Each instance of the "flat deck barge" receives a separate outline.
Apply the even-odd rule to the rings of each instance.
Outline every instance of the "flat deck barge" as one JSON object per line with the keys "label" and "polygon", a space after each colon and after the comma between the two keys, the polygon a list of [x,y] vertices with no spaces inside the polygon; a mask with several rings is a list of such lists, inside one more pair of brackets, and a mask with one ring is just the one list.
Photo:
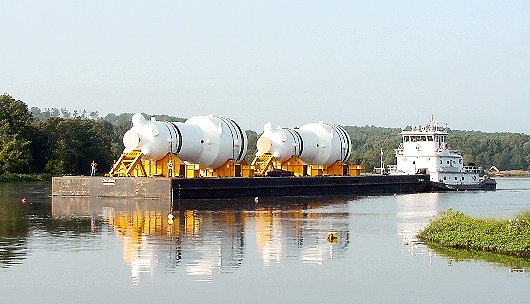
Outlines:
{"label": "flat deck barge", "polygon": [[52,178],[52,196],[69,197],[100,197],[162,199],[180,200],[185,199],[208,199],[254,197],[279,197],[337,195],[368,195],[413,193],[426,191],[429,185],[429,175],[362,175],[356,176],[279,177],[259,177],[247,178],[239,177],[217,178],[173,178],[112,177],[65,176]]}

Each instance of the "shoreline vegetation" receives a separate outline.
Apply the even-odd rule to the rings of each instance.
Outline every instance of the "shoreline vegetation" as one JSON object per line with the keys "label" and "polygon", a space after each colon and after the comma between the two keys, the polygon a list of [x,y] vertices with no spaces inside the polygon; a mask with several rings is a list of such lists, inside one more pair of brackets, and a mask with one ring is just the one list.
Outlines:
{"label": "shoreline vegetation", "polygon": [[530,171],[522,170],[507,170],[503,171],[499,171],[499,173],[491,174],[491,172],[489,172],[492,177],[530,177]]}
{"label": "shoreline vegetation", "polygon": [[51,181],[52,174],[45,174],[44,173],[38,174],[26,174],[10,173],[0,174],[0,182],[23,182],[44,181]]}
{"label": "shoreline vegetation", "polygon": [[443,247],[447,248],[462,249],[470,251],[486,252],[512,256],[526,259],[530,258],[530,210],[520,213],[515,219],[485,219],[473,218],[455,210],[449,209],[438,217],[432,220],[427,227],[418,234],[418,238],[422,241],[437,248]]}

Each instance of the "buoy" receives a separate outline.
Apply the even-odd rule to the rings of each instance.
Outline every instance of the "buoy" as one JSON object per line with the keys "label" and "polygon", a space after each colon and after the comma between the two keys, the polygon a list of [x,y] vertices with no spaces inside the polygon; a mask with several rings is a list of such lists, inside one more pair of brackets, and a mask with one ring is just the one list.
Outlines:
{"label": "buoy", "polygon": [[328,242],[333,244],[337,243],[338,236],[338,232],[334,231],[330,232],[327,233],[327,238],[326,238]]}
{"label": "buoy", "polygon": [[168,219],[168,224],[171,225],[173,224],[174,220],[174,216],[171,212],[170,215],[169,213],[167,217]]}
{"label": "buoy", "polygon": [[254,202],[257,204],[259,202],[259,198],[257,197],[255,197]]}

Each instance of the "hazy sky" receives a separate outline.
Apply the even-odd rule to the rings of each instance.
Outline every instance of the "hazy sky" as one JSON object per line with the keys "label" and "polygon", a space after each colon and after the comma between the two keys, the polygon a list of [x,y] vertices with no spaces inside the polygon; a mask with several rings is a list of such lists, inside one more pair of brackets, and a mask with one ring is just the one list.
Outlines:
{"label": "hazy sky", "polygon": [[454,129],[489,131],[512,131],[530,134],[530,1],[450,1],[353,1],[291,1],[287,0],[189,1],[41,1],[1,0],[0,93],[7,93],[31,106],[96,111],[102,113],[144,112],[186,117],[211,113],[232,118],[245,128],[260,131],[265,122],[292,127],[319,120],[346,125],[367,125],[398,127],[429,121],[431,113]]}

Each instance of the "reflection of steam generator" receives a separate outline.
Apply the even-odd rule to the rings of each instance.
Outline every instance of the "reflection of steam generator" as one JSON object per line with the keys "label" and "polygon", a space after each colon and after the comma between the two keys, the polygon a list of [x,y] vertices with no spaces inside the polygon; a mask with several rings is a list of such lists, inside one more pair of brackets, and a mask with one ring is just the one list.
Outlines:
{"label": "reflection of steam generator", "polygon": [[[183,123],[151,120],[146,120],[142,114],[135,114],[132,119],[133,125],[123,136],[124,151],[107,175],[100,183],[111,187],[102,188],[94,186],[94,190],[85,190],[82,195],[97,196],[119,196],[152,197],[150,181],[162,177],[170,178],[168,196],[175,198],[195,198],[321,195],[398,193],[423,191],[427,187],[428,177],[421,175],[388,176],[376,175],[360,175],[365,166],[348,163],[352,147],[350,137],[343,127],[320,122],[306,124],[299,128],[273,128],[271,123],[265,124],[263,133],[257,141],[257,154],[250,165],[244,159],[248,143],[246,132],[232,119],[210,115],[192,117]],[[75,187],[95,182],[65,177],[55,179],[52,185],[52,195],[78,195]],[[166,192],[158,187],[157,194]]]}

